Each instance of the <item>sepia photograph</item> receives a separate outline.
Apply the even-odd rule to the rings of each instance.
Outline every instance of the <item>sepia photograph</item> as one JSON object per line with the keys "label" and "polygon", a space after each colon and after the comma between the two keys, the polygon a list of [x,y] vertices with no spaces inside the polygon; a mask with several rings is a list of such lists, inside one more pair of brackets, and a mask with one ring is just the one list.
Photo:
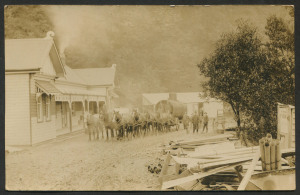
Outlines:
{"label": "sepia photograph", "polygon": [[296,190],[295,114],[295,18],[293,5],[4,5],[5,61],[5,189],[9,191],[249,191]]}

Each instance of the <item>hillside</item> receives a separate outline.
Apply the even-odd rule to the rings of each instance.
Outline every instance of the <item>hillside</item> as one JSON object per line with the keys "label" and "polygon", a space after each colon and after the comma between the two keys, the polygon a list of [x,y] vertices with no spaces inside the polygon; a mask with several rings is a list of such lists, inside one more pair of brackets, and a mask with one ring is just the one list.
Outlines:
{"label": "hillside", "polygon": [[205,78],[200,76],[197,65],[205,55],[209,54],[214,49],[214,43],[222,33],[235,29],[235,21],[240,17],[248,19],[251,15],[251,22],[255,22],[259,28],[263,28],[267,16],[283,8],[278,6],[271,9],[260,6],[250,6],[246,7],[232,6],[227,7],[226,11],[220,6],[178,6],[174,7],[164,6],[7,6],[5,10],[5,38],[21,38],[44,37],[47,31],[52,30],[56,33],[55,39],[59,47],[60,52],[64,52],[66,56],[66,63],[73,68],[107,67],[117,63],[117,78],[121,93],[133,102],[138,102],[141,93],[158,92],[178,92],[201,91],[201,83]]}

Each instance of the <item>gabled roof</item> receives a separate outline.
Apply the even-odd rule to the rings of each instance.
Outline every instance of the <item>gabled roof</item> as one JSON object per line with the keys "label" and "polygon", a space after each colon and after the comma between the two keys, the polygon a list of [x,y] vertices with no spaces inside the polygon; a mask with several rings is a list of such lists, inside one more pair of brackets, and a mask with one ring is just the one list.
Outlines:
{"label": "gabled roof", "polygon": [[64,65],[65,70],[66,72],[65,77],[60,77],[56,80],[61,81],[66,81],[79,84],[86,84],[84,80],[78,75],[75,70],[66,65]]}
{"label": "gabled roof", "polygon": [[106,93],[101,91],[93,91],[83,88],[82,89],[78,88],[71,88],[68,86],[58,85],[55,86],[61,93],[65,94],[82,95],[91,95],[104,96],[102,97],[106,96]]}
{"label": "gabled roof", "polygon": [[38,86],[43,91],[47,94],[52,94],[50,95],[59,94],[62,93],[52,84],[48,81],[38,80],[36,80],[36,86]]}
{"label": "gabled roof", "polygon": [[[176,93],[177,102],[178,101],[184,103],[196,103],[210,101],[221,101],[214,98],[206,98],[202,97],[203,93],[201,92],[186,92],[184,93]],[[168,100],[169,98],[169,93],[148,93],[146,94],[142,94],[143,98],[143,105],[154,105],[158,103],[159,101],[164,100]]]}
{"label": "gabled roof", "polygon": [[73,83],[81,84],[86,85],[102,85],[100,86],[107,85],[112,85],[114,84],[115,72],[115,68],[114,66],[110,68],[93,68],[77,69],[73,69],[66,65],[64,65],[65,69],[66,72],[65,77],[61,77],[56,80],[61,81],[65,81]]}
{"label": "gabled roof", "polygon": [[5,71],[28,71],[32,70],[39,71],[43,71],[42,68],[47,66],[46,60],[50,58],[52,62],[53,67],[56,73],[56,76],[63,76],[65,71],[53,39],[54,33],[50,30],[45,38],[23,39],[5,39]]}
{"label": "gabled roof", "polygon": [[53,43],[53,40],[49,39],[7,39],[9,40],[5,40],[5,70],[34,70],[39,69],[42,67],[43,63],[44,60],[49,53]]}
{"label": "gabled roof", "polygon": [[183,103],[194,103],[203,102],[207,99],[201,97],[200,95],[204,93],[196,92],[187,92],[185,93],[177,93],[177,100]]}
{"label": "gabled roof", "polygon": [[154,105],[158,103],[159,101],[163,100],[167,100],[169,97],[169,93],[149,93],[147,94],[142,94],[143,98],[143,105]]}
{"label": "gabled roof", "polygon": [[45,59],[50,57],[56,72],[56,76],[59,76],[58,80],[70,82],[80,84],[86,85],[103,86],[113,86],[115,78],[116,64],[109,68],[95,68],[77,69],[73,69],[66,65],[63,65],[61,59],[59,55],[53,39],[54,33],[49,31],[46,38],[24,39],[9,39],[5,40],[5,71],[43,71],[43,66],[45,66]]}
{"label": "gabled roof", "polygon": [[86,85],[112,85],[114,84],[115,74],[116,69],[114,65],[112,67],[108,68],[91,68],[71,69],[79,76],[80,76]]}

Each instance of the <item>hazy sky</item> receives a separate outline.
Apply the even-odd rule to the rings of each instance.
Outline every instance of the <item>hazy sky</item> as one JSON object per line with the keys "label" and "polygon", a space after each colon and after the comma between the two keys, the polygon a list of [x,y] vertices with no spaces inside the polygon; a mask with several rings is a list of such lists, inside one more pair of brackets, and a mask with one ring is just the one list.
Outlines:
{"label": "hazy sky", "polygon": [[[236,28],[236,20],[240,18],[248,20],[254,24],[263,35],[264,27],[266,23],[266,18],[273,14],[285,18],[289,18],[288,11],[284,6],[248,6],[242,5],[240,6],[177,6],[173,7],[167,6],[45,6],[48,14],[55,27],[54,31],[58,40],[60,51],[66,51],[67,61],[70,66],[75,68],[82,67],[101,67],[110,66],[117,63],[118,73],[121,80],[134,83],[139,80],[139,75],[154,77],[153,81],[158,85],[163,85],[169,81],[164,80],[163,74],[167,70],[177,77],[178,83],[182,80],[191,79],[190,89],[181,89],[195,91],[202,79],[196,66],[200,61],[214,49],[214,44],[219,38],[222,33],[231,31]],[[136,73],[136,78],[126,78],[126,72]],[[168,82],[167,88],[172,88],[172,91],[177,90],[174,81],[174,86]],[[186,76],[179,77],[182,75],[190,75]]]}

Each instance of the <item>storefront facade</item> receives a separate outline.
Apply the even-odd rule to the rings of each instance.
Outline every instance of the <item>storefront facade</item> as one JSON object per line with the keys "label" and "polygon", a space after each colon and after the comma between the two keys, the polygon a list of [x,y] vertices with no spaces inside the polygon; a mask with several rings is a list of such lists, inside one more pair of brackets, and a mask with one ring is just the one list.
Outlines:
{"label": "storefront facade", "polygon": [[[97,114],[105,107],[109,107],[107,100],[111,98],[106,90],[114,88],[114,78],[109,78],[110,82],[106,82],[94,78],[94,83],[87,83],[91,76],[87,76],[78,74],[82,69],[76,69],[76,71],[64,64],[61,59],[52,37],[54,33],[48,33],[46,38],[38,39],[17,39],[5,41],[5,60],[5,102],[6,106],[5,121],[5,145],[33,145],[57,138],[59,136],[66,134],[80,131],[84,129],[84,119],[85,113]],[[114,77],[116,67],[115,65],[110,68],[103,68],[103,74],[110,77]],[[98,72],[97,77],[101,77],[102,68],[97,68],[92,70],[87,69],[83,71]],[[39,51],[47,51],[42,53]]]}

